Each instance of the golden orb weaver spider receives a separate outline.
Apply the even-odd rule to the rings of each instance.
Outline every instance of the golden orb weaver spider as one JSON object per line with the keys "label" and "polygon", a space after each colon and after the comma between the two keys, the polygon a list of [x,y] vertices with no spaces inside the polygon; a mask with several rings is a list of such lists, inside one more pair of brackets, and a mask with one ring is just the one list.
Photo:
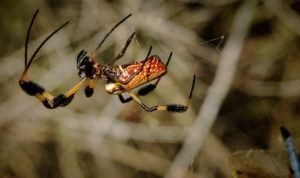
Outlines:
{"label": "golden orb weaver spider", "polygon": [[[155,55],[150,56],[151,51],[151,47],[146,57],[143,61],[114,66],[113,64],[124,55],[135,34],[135,32],[131,34],[121,52],[107,65],[101,65],[95,61],[98,52],[101,46],[110,34],[122,23],[132,15],[128,15],[120,21],[106,34],[97,47],[91,54],[90,56],[87,56],[87,51],[81,50],[77,57],[77,67],[79,71],[78,74],[81,80],[73,87],[65,93],[54,96],[46,91],[42,86],[28,79],[28,71],[37,53],[50,38],[69,23],[69,20],[63,24],[51,33],[38,47],[34,52],[28,62],[28,57],[27,53],[28,49],[28,43],[31,30],[35,19],[39,11],[37,10],[32,19],[27,32],[25,44],[25,67],[20,79],[19,82],[20,87],[29,95],[34,96],[43,103],[46,108],[53,109],[59,107],[63,107],[69,104],[72,100],[76,92],[83,86],[85,86],[85,94],[88,98],[93,95],[96,82],[100,79],[106,81],[105,89],[108,94],[113,94],[118,95],[121,102],[126,103],[132,100],[136,101],[143,109],[149,112],[160,110],[166,110],[170,112],[185,112],[189,107],[195,83],[195,77],[194,75],[192,85],[186,105],[178,104],[157,105],[150,107],[145,104],[139,99],[139,95],[143,96],[146,95],[154,90],[159,82],[162,76],[167,73],[167,66],[172,56],[172,51],[170,54],[166,65],[162,62],[159,56]],[[140,89],[137,94],[132,93],[131,90],[156,79],[158,80],[153,84],[149,84]],[[122,94],[126,92],[131,96],[125,99]]]}

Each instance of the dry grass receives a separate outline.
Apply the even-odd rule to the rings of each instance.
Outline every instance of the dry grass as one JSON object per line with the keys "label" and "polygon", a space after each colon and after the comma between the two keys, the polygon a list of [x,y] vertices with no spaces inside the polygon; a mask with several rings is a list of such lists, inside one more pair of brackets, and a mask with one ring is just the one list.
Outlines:
{"label": "dry grass", "polygon": [[[18,1],[0,2],[1,26],[0,30],[1,40],[0,80],[1,84],[0,109],[0,177],[13,178],[62,177],[66,178],[107,177],[231,177],[232,165],[241,163],[241,157],[236,161],[226,162],[233,152],[251,149],[282,150],[283,146],[279,136],[279,126],[285,125],[295,137],[299,134],[300,61],[299,36],[300,27],[299,2],[291,0],[287,2],[266,0],[260,2],[231,0],[197,1],[184,0],[178,1],[94,1],[36,1]],[[25,94],[17,84],[24,65],[24,44],[26,32],[32,15],[38,7],[40,12],[32,31],[29,47],[29,55],[51,31],[67,20],[72,21],[69,25],[53,37],[40,52],[30,72],[30,78],[43,86],[52,93],[57,94],[64,92],[79,80],[75,64],[76,56],[82,48],[91,52],[110,28],[123,17],[132,12],[132,17],[113,32],[104,45],[98,59],[99,63],[107,63],[120,50],[131,33],[136,30],[137,35],[126,54],[117,64],[126,63],[143,59],[152,44],[154,53],[166,60],[171,50],[173,54],[168,73],[162,80],[156,91],[141,99],[151,106],[160,103],[184,103],[188,94],[193,74],[197,76],[196,85],[191,107],[186,113],[178,114],[164,112],[148,113],[143,110],[135,103],[122,105],[116,96],[106,94],[103,87],[104,82],[99,82],[93,98],[86,98],[81,90],[68,107],[51,110],[45,109],[36,99]],[[226,36],[220,48],[217,47],[220,41],[204,42],[222,35]],[[283,177],[288,175],[261,172],[270,177]],[[278,165],[269,164],[270,170]]]}

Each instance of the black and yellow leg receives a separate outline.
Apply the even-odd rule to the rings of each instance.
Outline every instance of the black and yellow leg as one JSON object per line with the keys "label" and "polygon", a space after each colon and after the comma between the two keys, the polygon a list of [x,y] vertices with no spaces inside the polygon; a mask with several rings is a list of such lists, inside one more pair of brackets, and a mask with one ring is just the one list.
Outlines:
{"label": "black and yellow leg", "polygon": [[85,93],[86,97],[91,97],[93,95],[95,87],[96,87],[96,83],[98,79],[89,79],[87,78],[85,82]]}
{"label": "black and yellow leg", "polygon": [[27,78],[26,74],[24,77],[23,74],[21,79],[19,82],[20,87],[29,95],[34,96],[41,101],[46,108],[53,109],[59,107],[63,107],[67,105],[71,102],[74,97],[75,94],[85,82],[85,78],[83,79],[77,84],[64,94],[60,94],[54,97],[54,96],[49,93],[45,91],[45,89],[36,83],[33,82],[28,80],[23,80],[22,78]]}
{"label": "black and yellow leg", "polygon": [[86,80],[86,78],[83,79],[77,84],[64,94],[60,94],[54,97],[54,96],[47,92],[46,92],[44,88],[38,84],[32,81],[28,80],[28,70],[30,66],[33,59],[32,57],[28,63],[26,59],[25,62],[25,68],[23,73],[19,81],[20,86],[28,95],[33,96],[34,96],[42,102],[44,106],[50,109],[53,109],[59,107],[63,107],[69,104],[72,100],[73,99],[75,94]]}
{"label": "black and yellow leg", "polygon": [[152,106],[150,107],[145,104],[134,94],[130,92],[127,93],[131,96],[130,97],[126,99],[125,100],[121,94],[120,93],[119,97],[121,101],[126,102],[133,100],[137,102],[142,108],[148,112],[159,111],[163,111],[165,110],[171,112],[184,112],[189,108],[193,92],[195,83],[195,75],[193,78],[193,81],[190,93],[186,104],[185,105],[179,104],[174,104],[162,105]]}
{"label": "black and yellow leg", "polygon": [[35,57],[39,51],[48,40],[55,34],[69,23],[68,21],[63,24],[60,26],[44,39],[42,42],[33,53],[30,59],[28,61],[28,54],[27,56],[28,48],[28,43],[31,29],[33,25],[35,19],[39,11],[40,10],[37,10],[34,15],[29,26],[26,37],[25,46],[25,66],[24,71],[19,81],[19,84],[22,89],[29,95],[34,96],[40,100],[44,105],[46,107],[51,109],[68,105],[72,100],[75,94],[83,83],[85,79],[82,80],[76,85],[67,92],[65,94],[61,94],[55,97],[53,96],[49,93],[45,91],[45,89],[38,84],[33,82],[33,81],[28,80],[28,71]]}

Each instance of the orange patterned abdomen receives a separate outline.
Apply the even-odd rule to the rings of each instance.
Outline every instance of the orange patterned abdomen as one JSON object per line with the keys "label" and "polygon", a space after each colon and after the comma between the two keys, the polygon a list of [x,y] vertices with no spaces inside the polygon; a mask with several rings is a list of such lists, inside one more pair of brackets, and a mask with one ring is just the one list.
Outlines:
{"label": "orange patterned abdomen", "polygon": [[[123,82],[129,80],[132,75],[135,75],[129,82],[129,83],[123,85],[124,89],[127,91],[137,87],[141,85],[151,81],[167,73],[167,69],[166,65],[162,62],[159,56],[153,55],[155,56],[151,56],[145,60],[137,63],[126,65],[122,65],[121,67],[123,68],[123,72],[120,78]],[[134,74],[140,70],[143,65],[143,69],[137,75]]]}

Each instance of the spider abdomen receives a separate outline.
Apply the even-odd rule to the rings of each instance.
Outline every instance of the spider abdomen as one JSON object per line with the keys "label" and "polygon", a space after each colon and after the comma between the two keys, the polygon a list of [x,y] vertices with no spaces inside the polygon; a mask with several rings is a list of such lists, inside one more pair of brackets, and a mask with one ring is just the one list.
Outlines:
{"label": "spider abdomen", "polygon": [[[121,65],[123,71],[120,77],[121,83],[124,81],[131,80],[127,83],[123,85],[124,89],[128,91],[156,79],[161,76],[165,75],[167,73],[167,69],[166,65],[162,62],[159,56],[155,55],[153,55],[146,59],[145,60],[127,65]],[[137,71],[142,70],[139,72]]]}

